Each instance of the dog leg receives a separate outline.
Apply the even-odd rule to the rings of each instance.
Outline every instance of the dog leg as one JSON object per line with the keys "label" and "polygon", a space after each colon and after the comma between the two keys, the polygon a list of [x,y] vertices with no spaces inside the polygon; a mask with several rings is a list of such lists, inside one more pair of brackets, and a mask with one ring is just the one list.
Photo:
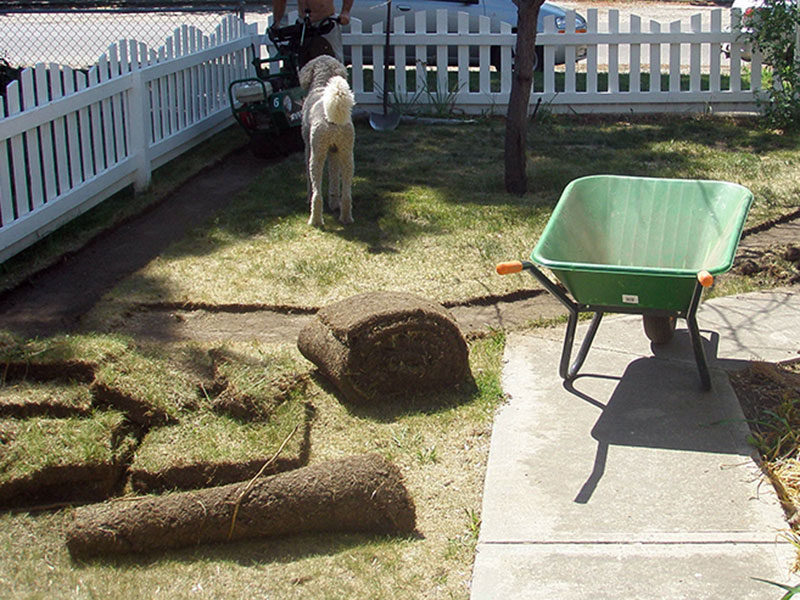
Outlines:
{"label": "dog leg", "polygon": [[311,148],[309,139],[304,141],[305,147],[305,165],[307,185],[307,192],[306,199],[308,204],[310,205],[312,196],[311,185],[311,173],[310,169],[311,161]]}
{"label": "dog leg", "polygon": [[339,219],[342,224],[350,224],[354,222],[352,215],[352,182],[354,174],[354,166],[352,144],[348,151],[340,150],[337,157],[340,163],[339,168],[341,179],[341,206]]}
{"label": "dog leg", "polygon": [[333,212],[339,210],[341,202],[341,176],[338,152],[331,152],[328,156],[328,175],[329,179],[328,206]]}
{"label": "dog leg", "polygon": [[327,151],[325,147],[316,149],[312,146],[309,159],[308,177],[311,189],[310,210],[310,216],[308,224],[317,227],[323,227],[322,202],[321,188]]}

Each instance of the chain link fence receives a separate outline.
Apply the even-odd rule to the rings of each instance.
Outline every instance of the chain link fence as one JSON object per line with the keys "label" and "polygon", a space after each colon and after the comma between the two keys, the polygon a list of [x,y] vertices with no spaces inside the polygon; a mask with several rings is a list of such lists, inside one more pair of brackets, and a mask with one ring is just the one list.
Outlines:
{"label": "chain link fence", "polygon": [[95,7],[91,2],[75,2],[70,5],[39,2],[0,2],[0,62],[10,68],[28,67],[40,63],[55,63],[76,68],[86,68],[95,63],[111,44],[122,39],[133,39],[153,49],[160,47],[176,28],[186,25],[194,26],[207,35],[211,34],[224,16],[234,13],[250,21],[245,11],[269,12],[268,5],[248,6],[241,2],[213,4],[196,2],[189,6],[166,3],[129,2],[123,5]]}

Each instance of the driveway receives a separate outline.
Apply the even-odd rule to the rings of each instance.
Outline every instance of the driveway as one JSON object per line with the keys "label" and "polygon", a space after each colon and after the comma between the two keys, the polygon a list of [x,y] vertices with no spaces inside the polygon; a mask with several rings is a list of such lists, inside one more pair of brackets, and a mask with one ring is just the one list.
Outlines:
{"label": "driveway", "polygon": [[[689,31],[692,17],[699,14],[702,18],[702,29],[710,29],[711,11],[718,9],[722,11],[722,30],[730,28],[730,11],[729,4],[707,2],[701,3],[689,3],[669,1],[665,2],[633,2],[595,1],[556,0],[557,4],[566,9],[573,9],[586,17],[589,9],[598,9],[598,27],[601,32],[608,32],[609,10],[619,10],[619,31],[630,32],[630,15],[640,16],[642,31],[650,31],[650,21],[660,22],[662,31],[668,31],[671,23],[680,20],[682,31]],[[598,61],[599,69],[605,71],[608,66],[608,46],[598,48]],[[627,70],[629,63],[629,48],[624,45],[619,47],[619,63],[622,69]],[[702,45],[701,50],[701,65],[706,68],[710,62],[710,45]],[[689,46],[684,44],[681,51],[681,63],[684,71],[688,71],[689,59]],[[669,56],[669,48],[662,46],[662,67],[667,68]],[[649,51],[642,48],[642,62],[649,61]],[[586,68],[585,61],[579,64],[579,70]],[[723,65],[727,65],[727,59],[722,56]]]}

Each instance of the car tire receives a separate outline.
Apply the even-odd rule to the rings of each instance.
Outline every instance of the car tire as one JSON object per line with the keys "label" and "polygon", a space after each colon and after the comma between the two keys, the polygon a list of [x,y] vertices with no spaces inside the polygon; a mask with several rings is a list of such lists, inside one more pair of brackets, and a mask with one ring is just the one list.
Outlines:
{"label": "car tire", "polygon": [[[501,67],[501,47],[497,46],[490,48],[490,65],[495,68],[495,70],[500,71]],[[536,72],[541,72],[543,69],[543,47],[538,45],[535,49],[533,71]],[[514,59],[512,50],[512,69]]]}
{"label": "car tire", "polygon": [[542,72],[543,70],[544,59],[543,58],[543,50],[544,50],[542,46],[537,46],[535,49],[533,71],[536,72]]}

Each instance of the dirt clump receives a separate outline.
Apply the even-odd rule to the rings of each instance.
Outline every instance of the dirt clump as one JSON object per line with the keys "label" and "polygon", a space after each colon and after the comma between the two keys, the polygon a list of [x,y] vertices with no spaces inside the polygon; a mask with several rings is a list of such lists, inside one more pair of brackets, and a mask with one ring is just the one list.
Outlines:
{"label": "dirt clump", "polygon": [[376,292],[358,295],[320,309],[315,318],[301,330],[297,344],[301,353],[318,367],[336,386],[348,401],[359,404],[372,403],[461,384],[469,377],[468,347],[456,321],[441,305],[407,293]]}
{"label": "dirt clump", "polygon": [[775,244],[762,248],[745,247],[740,250],[732,272],[749,277],[764,276],[775,282],[783,284],[793,284],[800,283],[800,247],[794,244]]}
{"label": "dirt clump", "polygon": [[249,482],[143,499],[122,500],[78,508],[66,533],[67,547],[73,558],[85,558],[133,552],[141,553],[213,542],[220,542],[313,532],[358,532],[382,534],[409,534],[416,528],[415,506],[406,489],[399,469],[378,455],[370,454],[340,459]]}

